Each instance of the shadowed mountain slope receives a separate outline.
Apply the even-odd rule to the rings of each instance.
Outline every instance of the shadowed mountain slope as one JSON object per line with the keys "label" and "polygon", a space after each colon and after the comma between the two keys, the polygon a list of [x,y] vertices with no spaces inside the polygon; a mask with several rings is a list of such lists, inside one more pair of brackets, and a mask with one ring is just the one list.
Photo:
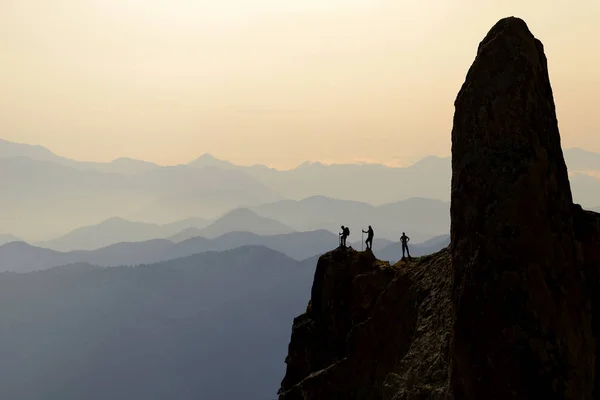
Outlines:
{"label": "shadowed mountain slope", "polygon": [[137,267],[101,268],[85,264],[73,265],[28,274],[0,273],[0,314],[2,318],[0,329],[0,398],[26,400],[66,400],[197,399],[228,400],[238,398],[253,400],[268,399],[284,372],[283,358],[290,330],[287,320],[304,309],[314,271],[315,259],[300,262],[263,247],[245,247],[221,253],[211,252],[157,264]]}

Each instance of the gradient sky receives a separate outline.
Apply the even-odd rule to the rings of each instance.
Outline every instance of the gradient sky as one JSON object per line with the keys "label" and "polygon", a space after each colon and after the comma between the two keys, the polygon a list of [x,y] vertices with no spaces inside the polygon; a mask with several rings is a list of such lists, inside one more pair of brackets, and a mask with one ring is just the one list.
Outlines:
{"label": "gradient sky", "polygon": [[482,39],[498,18],[513,15],[523,18],[546,49],[564,147],[580,147],[600,153],[600,0],[511,0],[414,0],[407,1],[345,0],[1,0],[0,5],[0,139],[46,146],[61,155],[80,160],[107,161],[124,156],[168,164],[185,163],[205,152],[241,164],[262,163],[284,169],[308,160],[344,162],[367,161],[407,163],[428,154],[449,155],[453,102]]}

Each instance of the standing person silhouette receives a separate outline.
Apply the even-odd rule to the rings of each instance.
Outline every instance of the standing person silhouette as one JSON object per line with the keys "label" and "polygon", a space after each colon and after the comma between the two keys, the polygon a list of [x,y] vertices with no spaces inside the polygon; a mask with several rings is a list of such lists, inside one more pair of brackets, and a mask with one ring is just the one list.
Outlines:
{"label": "standing person silhouette", "polygon": [[346,247],[346,239],[349,234],[349,228],[345,227],[343,225],[341,226],[342,232],[339,234],[340,238],[340,247]]}
{"label": "standing person silhouette", "polygon": [[368,230],[366,231],[363,230],[362,232],[367,234],[368,235],[366,240],[365,242],[367,251],[368,250],[372,250],[372,242],[373,240],[374,232],[371,226],[369,224]]}
{"label": "standing person silhouette", "polygon": [[405,250],[408,255],[408,258],[411,259],[411,258],[407,243],[411,239],[407,236],[406,236],[405,232],[403,232],[401,238],[400,236],[400,240],[402,244],[402,259],[406,258],[405,257]]}

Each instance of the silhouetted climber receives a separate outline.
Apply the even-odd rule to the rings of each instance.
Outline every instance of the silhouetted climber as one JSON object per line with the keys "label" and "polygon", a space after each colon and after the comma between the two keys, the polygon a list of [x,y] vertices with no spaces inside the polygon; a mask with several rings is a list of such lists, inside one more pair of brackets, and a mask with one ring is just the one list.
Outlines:
{"label": "silhouetted climber", "polygon": [[343,232],[339,233],[340,239],[340,247],[346,247],[346,241],[347,235],[346,233],[348,228],[347,228],[342,225],[341,227],[342,231]]}
{"label": "silhouetted climber", "polygon": [[347,247],[346,244],[346,240],[350,233],[350,231],[348,227],[344,227],[343,225],[341,226],[342,232],[338,235],[340,235],[340,247]]}
{"label": "silhouetted climber", "polygon": [[407,244],[410,239],[408,236],[406,236],[405,232],[403,232],[401,237],[400,238],[402,245],[402,257],[404,260],[405,256],[405,250],[408,255],[408,258],[411,259],[410,253],[408,248]]}
{"label": "silhouetted climber", "polygon": [[361,231],[368,234],[366,241],[365,242],[367,251],[368,250],[372,250],[372,244],[374,233],[374,232],[370,224],[367,231]]}

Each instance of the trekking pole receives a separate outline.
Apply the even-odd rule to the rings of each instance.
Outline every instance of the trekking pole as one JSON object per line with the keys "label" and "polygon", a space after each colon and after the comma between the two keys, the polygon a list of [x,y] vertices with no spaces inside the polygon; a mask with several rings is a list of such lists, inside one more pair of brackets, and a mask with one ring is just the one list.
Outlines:
{"label": "trekking pole", "polygon": [[362,232],[361,235],[361,251],[363,251],[363,244],[364,240],[363,242],[364,236],[364,232]]}

